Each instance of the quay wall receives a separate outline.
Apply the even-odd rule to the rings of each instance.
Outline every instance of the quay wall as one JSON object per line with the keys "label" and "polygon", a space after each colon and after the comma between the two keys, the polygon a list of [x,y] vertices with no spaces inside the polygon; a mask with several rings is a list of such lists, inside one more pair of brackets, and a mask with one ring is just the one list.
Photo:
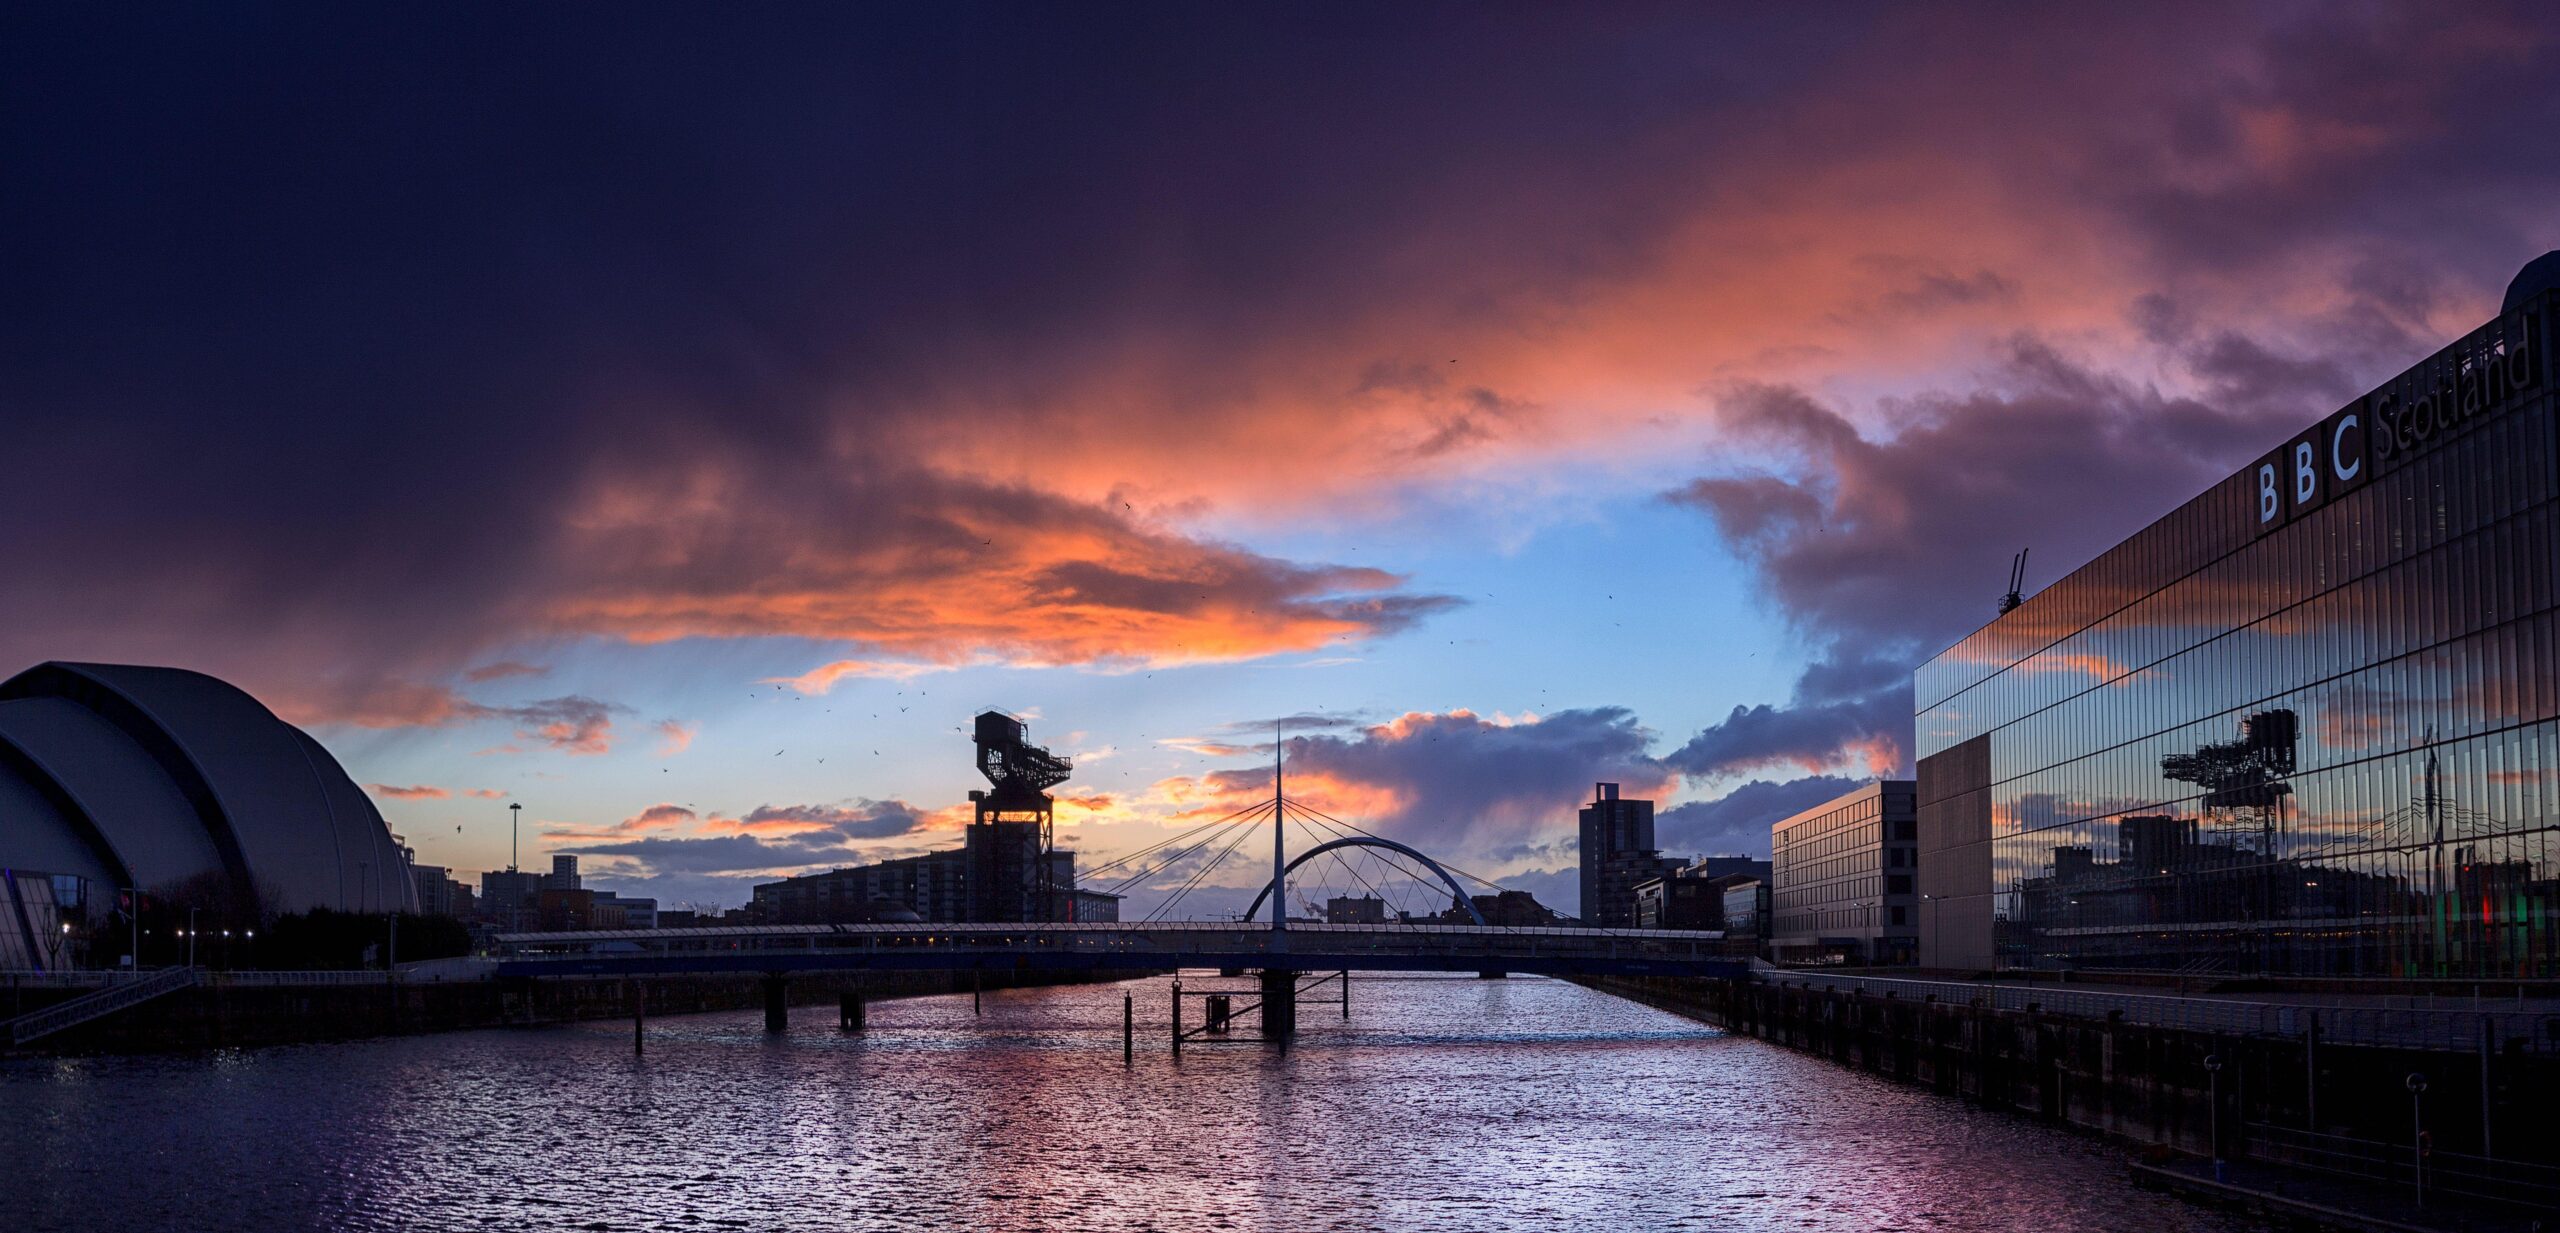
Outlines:
{"label": "quay wall", "polygon": [[[392,1035],[631,1018],[638,998],[647,1017],[762,1008],[765,1004],[762,974],[653,976],[642,978],[587,977],[294,984],[227,983],[217,975],[203,984],[31,1042],[24,1052],[54,1054],[169,1052],[347,1040]],[[799,972],[786,980],[786,999],[792,1005],[836,1005],[843,994],[858,990],[866,1000],[970,993],[971,971]],[[981,976],[986,990],[1128,979],[1133,973],[1094,974],[990,969]],[[77,988],[0,990],[0,1016],[13,1017],[89,991]]]}
{"label": "quay wall", "polygon": [[[2560,1165],[2560,1136],[2549,1132],[2550,1101],[2560,1090],[2560,1052],[2549,1042],[2514,1037],[2465,1050],[2334,1043],[2309,1032],[2297,1037],[2228,1034],[1925,998],[1754,979],[1604,978],[1587,982],[1596,988],[1878,1076],[2146,1146],[2206,1157],[2248,1157],[2332,1169],[2342,1162],[2309,1158],[2353,1150],[2375,1150],[2375,1168],[2389,1169],[2409,1153],[2422,1126],[2429,1159],[2450,1168],[2463,1158],[2518,1164],[2533,1172]],[[2413,1072],[2428,1077],[2418,1110],[2405,1081]]]}

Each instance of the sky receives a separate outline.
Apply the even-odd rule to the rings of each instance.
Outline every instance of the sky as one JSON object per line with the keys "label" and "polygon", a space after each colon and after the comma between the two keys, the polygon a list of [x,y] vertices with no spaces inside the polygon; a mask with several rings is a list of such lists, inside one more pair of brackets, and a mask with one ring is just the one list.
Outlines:
{"label": "sky", "polygon": [[[1001,707],[1078,765],[1059,797],[1060,837],[1092,866],[1268,796],[1274,722],[1283,719],[1291,796],[1573,911],[1575,808],[1600,780],[1655,799],[1666,852],[1767,854],[1769,823],[1876,776],[1910,773],[1912,665],[1989,619],[2020,548],[2034,590],[2489,315],[2518,266],[2560,243],[2560,13],[2540,4],[1949,5],[1796,8],[1476,5],[11,6],[0,27],[0,673],[52,659],[174,664],[228,678],[322,740],[428,864],[504,868],[520,803],[522,863],[578,852],[593,884],[706,907],[741,904],[755,881],[957,844],[975,774],[969,717]],[[1211,871],[1180,915],[1233,910],[1260,884],[1243,864]],[[1162,877],[1131,886],[1133,916],[1165,899]]]}

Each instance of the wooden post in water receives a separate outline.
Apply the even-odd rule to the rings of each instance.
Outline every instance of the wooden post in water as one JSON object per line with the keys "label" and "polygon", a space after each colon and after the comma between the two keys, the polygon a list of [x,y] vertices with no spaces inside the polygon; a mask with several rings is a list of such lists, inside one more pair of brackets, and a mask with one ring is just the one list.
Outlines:
{"label": "wooden post in water", "polygon": [[1124,992],[1124,1066],[1134,1065],[1134,993]]}
{"label": "wooden post in water", "polygon": [[645,1046],[645,1005],[646,989],[645,982],[634,980],[631,984],[633,1019],[633,1043],[635,1055],[642,1054]]}
{"label": "wooden post in water", "polygon": [[1349,996],[1350,980],[1348,971],[1344,970],[1340,974],[1341,988],[1340,992],[1341,1014],[1343,1021],[1348,1022],[1350,1017],[1350,1000]]}
{"label": "wooden post in water", "polygon": [[973,989],[973,1015],[982,1014],[983,969],[979,967],[972,967]]}
{"label": "wooden post in water", "polygon": [[1172,985],[1172,1052],[1174,1059],[1178,1061],[1181,1055],[1182,1033],[1182,983],[1177,979]]}
{"label": "wooden post in water", "polygon": [[779,1034],[788,1031],[788,1011],[786,977],[781,972],[767,974],[763,979],[763,989],[765,1008],[765,1029],[768,1033]]}

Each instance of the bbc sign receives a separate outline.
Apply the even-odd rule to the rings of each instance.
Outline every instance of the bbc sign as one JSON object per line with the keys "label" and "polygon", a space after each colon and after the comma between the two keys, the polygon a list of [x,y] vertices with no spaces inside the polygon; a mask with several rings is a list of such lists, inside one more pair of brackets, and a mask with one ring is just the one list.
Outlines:
{"label": "bbc sign", "polygon": [[2393,469],[2434,445],[2498,413],[2545,384],[2541,313],[2521,313],[2502,317],[2320,422],[2317,426],[2261,459],[2251,470],[2258,530],[2263,535]]}

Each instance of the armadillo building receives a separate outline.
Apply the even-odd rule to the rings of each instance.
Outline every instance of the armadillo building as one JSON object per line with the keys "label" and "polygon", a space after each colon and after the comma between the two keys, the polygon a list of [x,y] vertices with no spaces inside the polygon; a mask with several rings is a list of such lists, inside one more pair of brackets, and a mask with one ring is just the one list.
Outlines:
{"label": "armadillo building", "polygon": [[2560,252],[2527,266],[2494,319],[2326,418],[1927,662],[1916,673],[1921,962],[1945,968],[2078,967],[2412,977],[2548,977],[2560,973],[2560,543],[2560,430],[2550,365]]}
{"label": "armadillo building", "polygon": [[104,898],[130,888],[232,918],[323,907],[354,911],[415,908],[406,857],[367,798],[323,746],[239,689],[207,675],[173,668],[57,662],[40,665],[0,683],[0,967],[50,967],[59,961],[61,926],[102,911]]}

